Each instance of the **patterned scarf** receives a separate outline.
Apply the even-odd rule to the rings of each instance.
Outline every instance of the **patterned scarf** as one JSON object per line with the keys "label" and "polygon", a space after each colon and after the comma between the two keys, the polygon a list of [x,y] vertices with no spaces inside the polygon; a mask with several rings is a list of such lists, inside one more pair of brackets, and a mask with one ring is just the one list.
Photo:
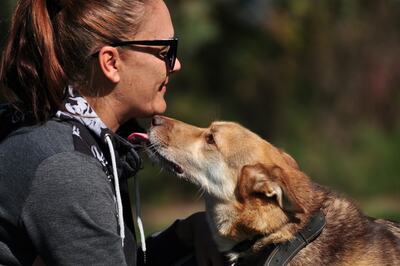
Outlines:
{"label": "patterned scarf", "polygon": [[110,131],[107,127],[97,115],[96,113],[86,100],[81,96],[70,86],[68,88],[68,93],[67,97],[65,101],[65,111],[58,111],[56,114],[57,117],[61,119],[73,119],[78,121],[89,129],[96,134],[99,138],[103,138],[106,133],[110,133]]}

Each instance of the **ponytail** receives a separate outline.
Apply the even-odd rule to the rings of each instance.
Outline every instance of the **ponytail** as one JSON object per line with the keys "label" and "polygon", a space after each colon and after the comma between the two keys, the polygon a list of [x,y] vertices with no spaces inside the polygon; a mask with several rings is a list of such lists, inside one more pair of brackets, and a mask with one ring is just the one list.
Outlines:
{"label": "ponytail", "polygon": [[55,110],[60,106],[63,96],[63,89],[66,85],[66,81],[65,74],[59,61],[58,50],[58,45],[55,39],[53,27],[47,7],[46,0],[20,0],[14,13],[10,32],[2,56],[0,66],[0,79],[6,88],[5,95],[10,102],[19,109],[25,111],[32,112],[37,122],[42,122],[47,120]]}
{"label": "ponytail", "polygon": [[83,95],[98,95],[97,88],[91,88],[92,73],[97,62],[92,55],[103,46],[118,40],[128,40],[134,37],[143,19],[145,12],[145,2],[150,0],[20,0],[14,13],[11,28],[0,63],[0,80],[5,86],[5,95],[10,102],[21,111],[32,112],[37,122],[45,122],[56,110],[60,109],[63,98],[63,91],[67,85],[71,85],[78,89]]}

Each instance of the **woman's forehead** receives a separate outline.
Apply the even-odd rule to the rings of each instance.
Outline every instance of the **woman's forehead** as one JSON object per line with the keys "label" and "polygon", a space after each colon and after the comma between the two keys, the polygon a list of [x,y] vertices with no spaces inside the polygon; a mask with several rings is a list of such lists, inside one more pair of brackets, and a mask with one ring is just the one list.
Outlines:
{"label": "woman's forehead", "polygon": [[141,24],[135,37],[135,39],[142,39],[146,40],[157,39],[168,39],[174,36],[174,30],[168,8],[162,0],[152,0],[146,2],[145,7],[145,13],[143,21]]}

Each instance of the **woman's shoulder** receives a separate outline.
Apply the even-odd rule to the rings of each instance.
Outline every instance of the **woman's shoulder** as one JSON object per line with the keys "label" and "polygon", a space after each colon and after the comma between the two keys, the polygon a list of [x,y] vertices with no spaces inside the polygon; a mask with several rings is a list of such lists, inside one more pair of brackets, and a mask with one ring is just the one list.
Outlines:
{"label": "woman's shoulder", "polygon": [[3,206],[17,217],[25,203],[27,198],[32,196],[32,192],[36,195],[45,194],[52,190],[55,196],[61,197],[63,193],[74,195],[79,194],[84,195],[84,189],[95,186],[102,189],[107,193],[107,199],[112,198],[112,192],[107,177],[103,171],[101,165],[94,157],[75,150],[73,142],[72,131],[72,126],[66,123],[54,121],[50,121],[44,124],[28,127],[22,127],[12,133],[0,143],[0,194],[0,200]]}
{"label": "woman's shoulder", "polygon": [[30,156],[38,155],[47,156],[57,153],[69,151],[73,151],[72,131],[72,127],[68,124],[52,120],[50,120],[45,123],[40,125],[26,126],[19,128],[13,132],[4,140],[0,144],[0,152],[3,152],[8,149],[11,149],[15,151],[24,151],[24,153]]}
{"label": "woman's shoulder", "polygon": [[60,169],[64,169],[69,164],[75,162],[85,162],[85,164],[91,164],[99,170],[103,169],[93,156],[76,151],[72,134],[73,129],[70,124],[57,121],[51,120],[43,124],[26,127],[22,127],[16,130],[0,143],[0,168],[2,168],[0,176],[4,174],[9,177],[15,176],[15,178],[27,180],[32,180],[33,176],[40,165],[56,163],[61,166]]}

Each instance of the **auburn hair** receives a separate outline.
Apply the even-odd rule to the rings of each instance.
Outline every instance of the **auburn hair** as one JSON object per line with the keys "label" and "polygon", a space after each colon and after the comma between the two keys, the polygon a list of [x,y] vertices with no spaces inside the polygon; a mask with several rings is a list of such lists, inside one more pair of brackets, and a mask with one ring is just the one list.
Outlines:
{"label": "auburn hair", "polygon": [[91,73],[95,61],[92,55],[105,45],[118,40],[131,39],[136,33],[145,13],[145,0],[20,0],[17,5],[12,18],[11,26],[0,63],[0,80],[4,86],[4,95],[10,103],[20,110],[32,112],[37,122],[45,122],[61,106],[67,84],[90,90],[95,90],[87,85],[91,83]]}

